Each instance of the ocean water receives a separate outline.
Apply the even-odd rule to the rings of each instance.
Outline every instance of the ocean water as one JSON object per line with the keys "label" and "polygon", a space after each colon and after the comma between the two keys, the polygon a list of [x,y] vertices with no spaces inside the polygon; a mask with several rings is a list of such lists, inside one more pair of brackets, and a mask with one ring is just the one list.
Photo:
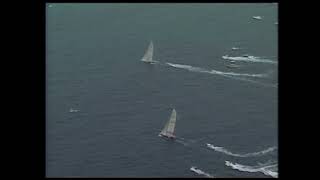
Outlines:
{"label": "ocean water", "polygon": [[[46,107],[46,175],[50,177],[205,177],[205,173],[217,177],[271,177],[270,175],[251,170],[264,165],[277,164],[278,130],[277,45],[278,32],[277,17],[277,4],[154,4],[64,4],[46,4],[46,84],[47,88]],[[172,108],[176,109],[178,117],[176,127],[177,140],[173,141],[162,139],[158,135],[170,116]],[[246,61],[235,61],[239,68],[226,68],[227,60],[221,56],[240,57],[243,53],[258,57],[256,62]],[[140,61],[152,39],[154,46],[154,59],[160,63],[150,65]],[[196,173],[189,169],[195,166],[204,173]],[[275,63],[265,63],[259,59],[266,59]],[[252,16],[262,16],[261,20],[253,19]],[[242,48],[234,51],[230,49],[235,46]],[[71,113],[70,109],[79,110]],[[271,172],[278,172],[274,167]]]}

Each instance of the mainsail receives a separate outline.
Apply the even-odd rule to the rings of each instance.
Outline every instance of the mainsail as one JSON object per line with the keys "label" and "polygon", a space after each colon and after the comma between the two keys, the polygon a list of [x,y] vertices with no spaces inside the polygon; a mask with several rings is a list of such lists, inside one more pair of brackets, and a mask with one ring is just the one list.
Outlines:
{"label": "mainsail", "polygon": [[160,135],[162,135],[168,137],[175,137],[174,132],[176,120],[176,111],[177,110],[173,109],[169,120],[166,124],[162,131],[161,130]]}
{"label": "mainsail", "polygon": [[152,60],[153,56],[153,42],[151,41],[145,54],[142,59],[142,61],[149,62],[153,62],[153,58]]}

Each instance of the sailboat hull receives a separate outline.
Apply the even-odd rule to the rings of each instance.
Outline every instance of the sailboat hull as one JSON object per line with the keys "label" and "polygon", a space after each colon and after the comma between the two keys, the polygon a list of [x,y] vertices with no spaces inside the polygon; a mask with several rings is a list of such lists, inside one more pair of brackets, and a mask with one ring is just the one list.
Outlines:
{"label": "sailboat hull", "polygon": [[150,61],[140,60],[143,62],[149,64],[154,64],[158,61]]}
{"label": "sailboat hull", "polygon": [[158,135],[161,137],[163,137],[167,139],[174,140],[176,139],[176,136],[169,136],[161,134]]}

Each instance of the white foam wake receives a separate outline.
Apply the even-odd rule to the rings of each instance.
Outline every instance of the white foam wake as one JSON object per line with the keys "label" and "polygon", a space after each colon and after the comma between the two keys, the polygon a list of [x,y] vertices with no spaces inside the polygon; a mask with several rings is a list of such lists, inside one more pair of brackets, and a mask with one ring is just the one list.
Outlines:
{"label": "white foam wake", "polygon": [[207,177],[213,178],[215,177],[211,175],[193,166],[189,169],[192,171],[200,175],[203,175]]}
{"label": "white foam wake", "polygon": [[234,77],[229,77],[231,78],[244,81],[250,82],[256,84],[262,85],[263,86],[277,88],[278,86],[277,84],[265,83],[264,83],[250,79],[245,78],[241,77],[237,77],[233,76]]}
{"label": "white foam wake", "polygon": [[225,161],[225,165],[237,170],[241,171],[250,172],[257,173],[255,172],[260,172],[268,176],[270,176],[276,178],[278,177],[278,171],[277,173],[278,164],[276,163],[270,165],[262,166],[251,166],[243,165],[235,163],[229,162],[230,161]]}
{"label": "white foam wake", "polygon": [[211,144],[207,143],[207,147],[208,147],[218,152],[221,152],[228,155],[238,157],[250,157],[263,155],[273,151],[277,149],[277,147],[270,147],[264,150],[257,152],[242,154],[233,153],[222,147],[215,146]]}
{"label": "white foam wake", "polygon": [[253,74],[239,73],[229,72],[225,72],[214,70],[207,70],[203,68],[190,66],[190,65],[177,64],[169,63],[165,63],[168,65],[172,67],[185,69],[190,71],[197,72],[205,73],[214,74],[222,75],[227,77],[232,76],[238,76],[255,77],[267,77],[267,74]]}
{"label": "white foam wake", "polygon": [[223,59],[233,60],[234,61],[238,61],[251,62],[264,63],[277,64],[277,62],[275,61],[273,61],[269,59],[264,59],[259,57],[253,56],[243,57],[241,56],[237,57],[233,57],[226,55],[222,56]]}

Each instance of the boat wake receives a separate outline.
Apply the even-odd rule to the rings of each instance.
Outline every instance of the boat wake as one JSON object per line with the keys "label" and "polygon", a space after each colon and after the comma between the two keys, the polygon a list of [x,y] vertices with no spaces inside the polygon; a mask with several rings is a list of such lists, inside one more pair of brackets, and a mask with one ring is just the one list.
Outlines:
{"label": "boat wake", "polygon": [[239,73],[229,72],[225,72],[214,70],[207,70],[203,68],[190,66],[190,65],[177,64],[169,63],[165,63],[168,65],[172,67],[184,69],[194,72],[198,72],[212,74],[216,74],[225,76],[229,77],[230,76],[237,76],[254,77],[258,77],[263,78],[261,77],[266,77],[269,75],[267,74],[253,74]]}
{"label": "boat wake", "polygon": [[199,169],[194,166],[193,166],[189,169],[192,171],[196,173],[196,174],[203,175],[207,177],[213,178],[215,177]]}
{"label": "boat wake", "polygon": [[194,72],[204,73],[211,74],[219,75],[233,79],[244,81],[260,85],[264,86],[269,87],[277,88],[277,85],[264,83],[250,79],[246,78],[247,77],[256,77],[260,78],[267,77],[271,74],[270,73],[260,74],[251,74],[239,73],[229,72],[225,72],[214,70],[207,70],[203,68],[190,66],[190,65],[177,64],[169,63],[167,61],[166,65],[177,68],[189,70],[189,71]]}
{"label": "boat wake", "polygon": [[176,141],[176,142],[181,144],[185,146],[188,146],[190,144],[182,140],[177,138]]}
{"label": "boat wake", "polygon": [[198,141],[200,141],[205,138],[195,139],[187,139],[180,137],[176,137],[176,142],[184,145],[185,146],[189,146],[193,144],[198,143]]}
{"label": "boat wake", "polygon": [[224,59],[236,61],[252,62],[260,63],[264,63],[277,64],[277,62],[269,59],[265,59],[258,57],[254,56],[250,56],[246,57],[240,56],[233,57],[226,55],[222,56],[223,60]]}
{"label": "boat wake", "polygon": [[237,170],[247,172],[251,172],[253,173],[260,172],[268,176],[270,176],[276,178],[278,177],[278,163],[276,162],[269,164],[271,163],[264,164],[260,164],[257,166],[251,166],[234,163],[227,161],[225,161],[225,165]]}
{"label": "boat wake", "polygon": [[211,144],[207,143],[207,147],[214,150],[218,152],[221,152],[228,155],[238,157],[249,157],[260,156],[268,153],[273,151],[277,149],[277,147],[270,147],[264,150],[257,152],[242,154],[233,153],[222,147],[215,146]]}
{"label": "boat wake", "polygon": [[237,80],[239,80],[249,82],[260,85],[268,87],[277,88],[278,86],[278,84],[264,83],[250,79],[245,78],[241,77],[229,77]]}

